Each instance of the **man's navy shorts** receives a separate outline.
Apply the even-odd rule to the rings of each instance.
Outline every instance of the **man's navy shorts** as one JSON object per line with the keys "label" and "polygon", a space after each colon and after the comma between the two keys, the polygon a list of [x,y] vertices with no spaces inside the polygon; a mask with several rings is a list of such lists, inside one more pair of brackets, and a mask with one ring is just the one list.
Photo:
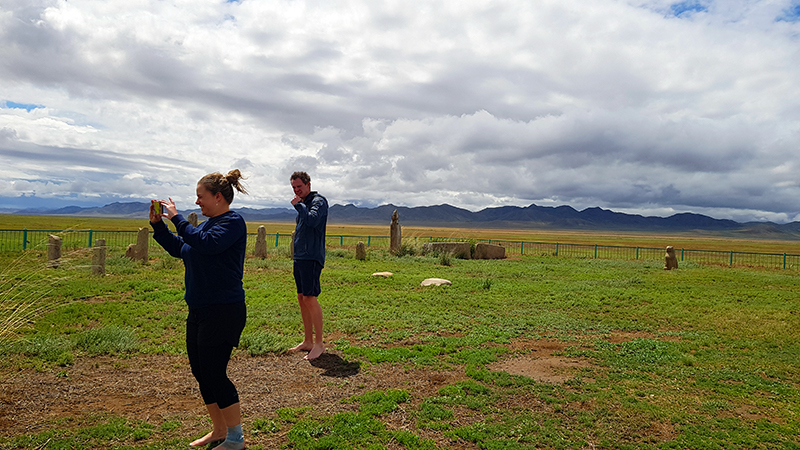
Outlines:
{"label": "man's navy shorts", "polygon": [[306,296],[318,297],[321,291],[320,276],[323,267],[319,262],[312,260],[294,260],[293,271],[297,289],[297,293]]}

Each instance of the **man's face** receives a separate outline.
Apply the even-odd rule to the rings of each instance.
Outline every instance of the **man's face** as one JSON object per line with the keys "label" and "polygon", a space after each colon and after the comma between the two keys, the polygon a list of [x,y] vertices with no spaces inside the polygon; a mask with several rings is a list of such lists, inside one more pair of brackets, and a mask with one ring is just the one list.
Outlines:
{"label": "man's face", "polygon": [[301,179],[298,178],[291,180],[291,185],[296,196],[301,197],[299,198],[304,199],[311,191],[311,183],[305,184]]}

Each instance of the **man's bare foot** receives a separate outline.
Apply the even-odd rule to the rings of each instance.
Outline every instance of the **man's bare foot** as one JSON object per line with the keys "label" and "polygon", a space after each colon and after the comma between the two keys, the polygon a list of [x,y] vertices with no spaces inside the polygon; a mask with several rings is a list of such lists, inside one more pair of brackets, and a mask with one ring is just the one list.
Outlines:
{"label": "man's bare foot", "polygon": [[291,352],[306,351],[311,351],[313,348],[313,344],[308,344],[304,342],[303,342],[298,345],[288,350]]}
{"label": "man's bare foot", "polygon": [[325,347],[321,344],[317,344],[310,350],[309,354],[304,357],[304,359],[309,360],[313,360],[317,358],[325,352]]}
{"label": "man's bare foot", "polygon": [[195,447],[199,447],[207,445],[212,443],[225,441],[227,433],[228,432],[224,431],[220,434],[215,435],[213,431],[203,437],[196,440],[190,443],[190,446]]}

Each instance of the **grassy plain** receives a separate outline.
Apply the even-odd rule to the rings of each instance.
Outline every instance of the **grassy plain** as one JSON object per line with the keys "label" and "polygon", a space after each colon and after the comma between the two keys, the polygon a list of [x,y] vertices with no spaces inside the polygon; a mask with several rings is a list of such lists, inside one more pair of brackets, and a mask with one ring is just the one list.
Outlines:
{"label": "grassy plain", "polygon": [[[424,238],[431,237],[498,240],[555,243],[660,248],[671,245],[677,249],[691,249],[748,252],[800,254],[800,240],[790,239],[764,238],[759,236],[746,236],[712,232],[674,233],[625,232],[568,230],[485,228],[402,226],[403,238]],[[142,227],[149,227],[147,219],[88,218],[56,216],[23,216],[0,214],[0,230],[42,229],[53,230],[86,230],[135,231]],[[338,224],[334,222],[328,224],[328,235],[363,236],[389,236],[389,226]],[[256,233],[259,226],[264,226],[268,234],[291,234],[295,225],[290,222],[248,222],[248,233]]]}
{"label": "grassy plain", "polygon": [[[367,261],[356,261],[350,251],[332,248],[323,276],[323,303],[329,352],[340,358],[343,366],[360,368],[359,375],[331,381],[330,390],[347,385],[353,394],[331,400],[351,407],[334,413],[322,407],[323,398],[310,398],[294,408],[249,409],[244,421],[250,448],[345,449],[404,449],[470,448],[491,449],[577,448],[710,449],[743,448],[800,449],[800,346],[798,342],[800,275],[797,271],[682,264],[678,271],[663,271],[663,262],[606,260],[527,255],[499,261],[451,260],[448,266],[435,256],[391,256],[371,249]],[[87,359],[110,358],[122,367],[153,358],[183,357],[183,269],[180,262],[156,251],[147,265],[133,264],[117,252],[109,255],[107,276],[91,276],[88,251],[69,254],[60,269],[45,269],[44,253],[32,251],[22,254],[3,254],[0,300],[6,318],[21,305],[30,305],[24,321],[8,327],[0,345],[0,378],[18,380],[38,374],[52,374],[52,384],[69,388],[74,368]],[[13,405],[25,403],[2,392],[0,399],[0,448],[185,448],[201,418],[182,416],[87,415],[80,412],[81,399],[71,399],[76,410],[73,420],[44,418],[28,431],[12,427]],[[245,280],[249,318],[238,354],[243,360],[278,361],[299,335],[301,322],[293,291],[290,260],[285,249],[276,249],[265,259],[247,258]],[[470,232],[499,239],[583,240],[664,245],[661,236],[456,229],[405,229],[404,236],[471,237]],[[536,350],[555,342],[561,359],[590,362],[569,373],[565,383],[548,382],[498,369],[496,364],[538,359]],[[399,382],[368,391],[364,378],[396,368]],[[386,234],[387,227],[332,227],[328,234]],[[458,379],[423,395],[422,385],[443,373],[456,374]],[[432,276],[453,280],[453,286],[422,288],[419,281]],[[685,236],[696,247],[707,248],[717,241]],[[395,273],[389,279],[370,276],[382,270]],[[268,232],[284,232],[286,224],[276,224]],[[751,243],[765,249],[782,243]]]}

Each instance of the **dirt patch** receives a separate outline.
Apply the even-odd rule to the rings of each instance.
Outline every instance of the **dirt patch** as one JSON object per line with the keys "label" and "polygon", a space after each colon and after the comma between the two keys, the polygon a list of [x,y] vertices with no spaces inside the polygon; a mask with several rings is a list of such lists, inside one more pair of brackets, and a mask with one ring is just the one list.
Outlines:
{"label": "dirt patch", "polygon": [[574,377],[578,369],[590,366],[589,362],[583,359],[568,358],[555,356],[528,357],[526,356],[496,363],[489,366],[489,369],[496,371],[503,371],[515,375],[520,375],[528,377],[540,382],[557,384],[561,384]]}
{"label": "dirt patch", "polygon": [[562,384],[575,377],[579,369],[590,367],[591,363],[585,358],[566,357],[554,355],[566,348],[567,344],[553,340],[538,340],[534,341],[516,341],[510,347],[517,352],[519,356],[501,360],[488,366],[491,371],[503,371],[513,375],[521,375],[543,383]]}
{"label": "dirt patch", "polygon": [[[97,415],[111,414],[158,425],[165,420],[180,420],[183,425],[177,432],[189,439],[207,432],[206,411],[185,357],[172,355],[138,355],[130,358],[100,357],[79,359],[70,367],[41,372],[28,369],[0,373],[0,436],[9,437],[37,433],[50,429],[81,425]],[[373,390],[404,389],[412,393],[412,403],[384,418],[390,428],[414,429],[415,419],[411,413],[424,398],[437,395],[439,388],[467,379],[462,367],[448,371],[420,369],[386,364],[375,365],[346,361],[336,349],[331,349],[317,360],[310,362],[303,359],[304,353],[251,357],[239,351],[229,364],[229,374],[239,391],[246,426],[256,418],[275,418],[276,409],[313,406],[313,415],[329,415],[344,411],[357,411],[358,405],[341,401]],[[561,383],[570,378],[577,369],[588,365],[587,361],[553,356],[553,352],[563,349],[564,345],[555,341],[533,340],[514,342],[510,346],[514,356],[494,364],[489,368],[530,377],[540,382]],[[452,448],[477,448],[467,442],[455,443],[436,432],[418,429],[414,432]],[[285,430],[280,433],[260,436],[251,443],[271,448],[285,444]],[[69,422],[58,421],[69,417]]]}
{"label": "dirt patch", "polygon": [[[166,420],[181,420],[183,426],[178,432],[188,440],[207,432],[206,411],[185,357],[169,355],[139,355],[128,359],[105,357],[78,359],[73,366],[45,372],[36,372],[28,369],[0,374],[0,436],[9,437],[38,433],[51,429],[77,426],[92,421],[92,417],[111,414],[158,425]],[[375,390],[404,389],[412,393],[414,400],[405,409],[411,411],[424,398],[435,395],[441,387],[466,379],[463,368],[445,371],[403,368],[399,366],[362,364],[345,361],[336,350],[330,350],[312,363],[303,359],[304,354],[292,354],[252,357],[242,353],[235,356],[229,366],[229,375],[236,385],[240,395],[245,425],[257,418],[275,418],[276,409],[313,406],[313,415],[330,415],[344,411],[357,411],[358,404],[342,403],[343,399]],[[261,436],[249,441],[275,449],[285,443],[285,432]],[[413,428],[414,420],[409,413],[398,412],[391,415],[389,423],[398,428]],[[441,435],[432,435],[425,438],[441,440]]]}

